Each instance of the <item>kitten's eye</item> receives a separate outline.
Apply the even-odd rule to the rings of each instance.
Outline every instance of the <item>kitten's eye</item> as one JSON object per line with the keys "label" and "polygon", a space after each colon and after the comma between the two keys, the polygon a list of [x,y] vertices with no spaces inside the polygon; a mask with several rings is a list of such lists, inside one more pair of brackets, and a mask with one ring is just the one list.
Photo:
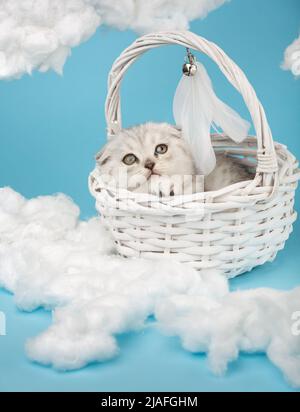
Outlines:
{"label": "kitten's eye", "polygon": [[155,151],[156,154],[165,154],[167,152],[168,148],[169,147],[165,144],[160,144],[156,146]]}
{"label": "kitten's eye", "polygon": [[125,155],[123,159],[122,158],[123,163],[125,163],[127,165],[132,165],[138,160],[136,156],[134,154],[130,153],[130,154]]}

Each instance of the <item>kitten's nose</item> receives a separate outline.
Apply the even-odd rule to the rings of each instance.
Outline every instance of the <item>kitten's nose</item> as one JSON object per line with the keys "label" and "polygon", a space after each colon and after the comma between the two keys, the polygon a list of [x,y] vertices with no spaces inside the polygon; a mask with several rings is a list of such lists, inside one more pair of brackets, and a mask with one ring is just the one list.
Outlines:
{"label": "kitten's nose", "polygon": [[146,160],[145,164],[145,168],[147,168],[151,170],[153,170],[154,166],[155,166],[155,162],[154,162],[149,159],[147,160]]}

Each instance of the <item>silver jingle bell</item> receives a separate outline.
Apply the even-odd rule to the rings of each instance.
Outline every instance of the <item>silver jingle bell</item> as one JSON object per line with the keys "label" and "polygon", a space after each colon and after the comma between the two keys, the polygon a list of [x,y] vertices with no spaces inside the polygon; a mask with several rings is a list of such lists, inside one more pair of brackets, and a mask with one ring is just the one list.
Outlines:
{"label": "silver jingle bell", "polygon": [[185,63],[183,66],[182,70],[184,75],[189,76],[194,76],[196,74],[197,70],[197,66],[195,64],[191,63]]}

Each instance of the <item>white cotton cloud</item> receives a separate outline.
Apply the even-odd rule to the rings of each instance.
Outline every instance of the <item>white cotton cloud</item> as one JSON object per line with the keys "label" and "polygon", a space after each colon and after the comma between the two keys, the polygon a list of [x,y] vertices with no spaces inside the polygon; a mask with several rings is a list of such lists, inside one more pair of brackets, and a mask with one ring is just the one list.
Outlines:
{"label": "white cotton cloud", "polygon": [[53,325],[43,333],[35,338],[29,340],[27,344],[27,353],[31,359],[47,365],[51,365],[59,369],[76,369],[95,361],[103,361],[118,354],[117,335],[123,332],[141,329],[149,315],[154,314],[157,303],[167,297],[179,294],[190,296],[197,294],[225,293],[227,289],[226,280],[222,277],[219,282],[219,288],[212,291],[214,272],[209,282],[204,282],[200,275],[192,269],[188,269],[177,263],[171,264],[166,261],[159,262],[141,261],[123,261],[112,271],[105,267],[101,277],[106,277],[103,284],[103,293],[99,293],[99,286],[94,285],[94,290],[98,290],[98,295],[88,299],[80,299],[72,304],[55,310],[53,320]]}
{"label": "white cotton cloud", "polygon": [[110,236],[98,217],[85,222],[79,221],[79,208],[65,195],[46,196],[28,200],[8,187],[0,190],[0,286],[14,293],[16,303],[21,310],[31,311],[41,306],[53,310],[53,321],[51,326],[39,335],[28,340],[26,347],[27,356],[34,361],[63,370],[77,369],[95,361],[104,361],[117,355],[119,351],[117,334],[143,328],[149,315],[154,315],[161,330],[165,333],[179,336],[185,349],[195,352],[207,352],[212,370],[217,373],[224,372],[229,362],[237,358],[240,351],[250,352],[265,351],[271,361],[282,370],[289,382],[300,387],[300,334],[292,333],[292,313],[300,310],[300,288],[287,292],[281,292],[270,289],[260,289],[230,293],[227,279],[217,271],[210,270],[198,272],[188,266],[166,259],[155,261],[136,259],[125,259],[117,256]]}
{"label": "white cotton cloud", "polygon": [[52,69],[60,73],[65,62],[70,53],[70,48],[78,45],[93,35],[101,21],[94,8],[83,0],[0,0],[0,79],[18,78],[25,73],[30,73],[35,69],[42,71]]}
{"label": "white cotton cloud", "polygon": [[299,77],[300,75],[300,37],[299,37],[285,50],[284,61],[281,67],[285,70],[289,70],[295,75],[293,76]]}
{"label": "white cotton cloud", "polygon": [[208,305],[207,300],[197,296],[192,299],[185,296],[176,296],[160,303],[156,315],[162,331],[168,334],[179,336],[184,348],[193,352],[207,352],[211,368],[217,375],[225,373],[228,363],[238,358],[239,352],[265,352],[269,358],[284,374],[286,378],[293,386],[300,387],[300,335],[292,334],[292,314],[296,312],[300,305],[300,287],[292,291],[284,292],[268,289],[257,289],[230,293],[218,300],[217,305],[213,306]]}
{"label": "white cotton cloud", "polygon": [[34,0],[0,0],[0,79],[7,79],[18,78],[25,73],[30,73],[34,70],[46,71],[52,69],[61,74],[65,62],[70,53],[72,48],[89,39],[100,25],[104,24],[121,30],[132,29],[139,33],[144,33],[157,30],[180,29],[188,29],[189,21],[198,18],[204,18],[208,13],[229,0],[157,0],[146,2],[141,0]]}
{"label": "white cotton cloud", "polygon": [[184,29],[188,29],[190,21],[199,18],[204,18],[213,10],[219,7],[229,0],[154,0],[150,1],[138,0],[117,0],[113,1],[105,0],[90,0],[90,3],[95,6],[97,12],[103,22],[108,25],[120,29],[132,29],[138,33],[143,34],[149,32],[163,30]]}

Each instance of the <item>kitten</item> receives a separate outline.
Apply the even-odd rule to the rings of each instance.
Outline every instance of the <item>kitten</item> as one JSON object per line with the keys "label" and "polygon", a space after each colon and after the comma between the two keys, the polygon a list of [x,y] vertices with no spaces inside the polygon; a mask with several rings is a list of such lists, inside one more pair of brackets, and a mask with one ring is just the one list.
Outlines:
{"label": "kitten", "polygon": [[213,172],[205,177],[205,189],[203,185],[203,178],[197,174],[192,154],[179,129],[174,126],[164,123],[147,123],[127,129],[123,129],[117,136],[112,138],[96,156],[97,165],[103,178],[110,184],[114,184],[118,187],[125,188],[132,191],[150,193],[162,196],[169,196],[206,191],[216,190],[236,182],[250,179],[249,173],[242,167],[225,156],[217,155],[217,165]]}
{"label": "kitten", "polygon": [[[157,195],[166,196],[184,193],[193,193],[192,182],[189,181],[195,181],[196,171],[191,153],[185,142],[181,137],[181,132],[175,127],[165,123],[159,124],[151,123],[147,123],[127,129],[124,129],[116,136],[111,139],[96,157],[97,163],[102,176],[121,187],[126,188],[133,191],[151,193]],[[187,176],[187,182],[183,182],[183,176]],[[110,176],[114,178],[114,182],[108,177]],[[203,191],[202,187],[199,191]]]}
{"label": "kitten", "polygon": [[222,154],[218,154],[220,155],[216,155],[216,167],[209,175],[205,176],[205,191],[215,191],[223,188],[232,184],[253,179],[254,175],[249,172],[245,167],[239,164],[231,158]]}

